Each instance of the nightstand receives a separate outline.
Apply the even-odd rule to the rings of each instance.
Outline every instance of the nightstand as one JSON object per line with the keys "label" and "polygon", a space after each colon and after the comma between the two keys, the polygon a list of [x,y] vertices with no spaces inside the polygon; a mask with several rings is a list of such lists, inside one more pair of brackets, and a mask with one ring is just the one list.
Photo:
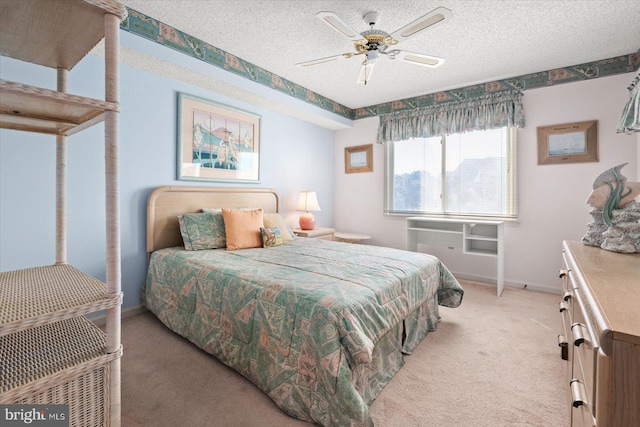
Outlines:
{"label": "nightstand", "polygon": [[333,241],[333,237],[335,230],[332,228],[327,228],[317,227],[312,230],[308,230],[296,229],[292,230],[294,234],[299,237],[316,238],[320,239],[325,240]]}
{"label": "nightstand", "polygon": [[350,243],[360,243],[365,240],[371,239],[371,236],[357,233],[353,233],[335,232],[334,235],[334,240],[339,241]]}

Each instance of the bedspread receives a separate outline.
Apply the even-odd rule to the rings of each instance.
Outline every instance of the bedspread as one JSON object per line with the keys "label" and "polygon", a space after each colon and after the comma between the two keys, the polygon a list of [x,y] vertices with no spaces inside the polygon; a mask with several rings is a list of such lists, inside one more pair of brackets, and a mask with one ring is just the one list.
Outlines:
{"label": "bedspread", "polygon": [[437,258],[424,254],[379,247],[301,238],[287,244],[263,249],[186,251],[181,248],[163,249],[152,254],[144,297],[145,305],[167,326],[236,370],[262,389],[286,412],[295,417],[324,425],[373,425],[367,406],[402,365],[402,351],[409,353],[439,321],[437,304],[454,307],[461,303],[463,291],[455,279]]}

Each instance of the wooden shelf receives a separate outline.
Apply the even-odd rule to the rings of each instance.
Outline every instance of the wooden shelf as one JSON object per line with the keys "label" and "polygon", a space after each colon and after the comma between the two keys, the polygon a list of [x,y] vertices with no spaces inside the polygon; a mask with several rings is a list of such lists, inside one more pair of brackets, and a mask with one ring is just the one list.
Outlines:
{"label": "wooden shelf", "polygon": [[104,120],[104,111],[119,111],[119,104],[59,92],[12,82],[0,80],[0,128],[4,128],[59,135],[71,135]]}
{"label": "wooden shelf", "polygon": [[37,267],[0,273],[0,302],[2,303],[0,313],[0,337],[44,324],[119,306],[122,300],[122,294],[111,295],[107,294],[105,285],[96,279],[83,273],[70,265],[53,265],[51,266]]}
{"label": "wooden shelf", "polygon": [[63,1],[41,0],[22,0],[18,1],[0,1],[0,55],[14,58],[52,68],[62,68],[70,70],[97,44],[104,38],[104,13],[110,13],[123,19],[126,14],[126,8],[115,0],[79,0]]}

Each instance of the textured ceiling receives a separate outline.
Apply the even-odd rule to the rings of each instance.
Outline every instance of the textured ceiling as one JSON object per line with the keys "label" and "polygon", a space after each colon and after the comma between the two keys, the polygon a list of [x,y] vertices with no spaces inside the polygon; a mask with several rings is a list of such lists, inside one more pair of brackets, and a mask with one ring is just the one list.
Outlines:
{"label": "textured ceiling", "polygon": [[[480,83],[599,60],[636,52],[640,47],[640,6],[638,0],[439,0],[305,1],[283,0],[257,1],[229,0],[122,0],[125,5],[167,24],[350,108],[358,108]],[[318,11],[333,11],[356,30],[365,31],[368,27],[360,16],[371,10],[381,13],[376,28],[390,33],[439,6],[450,8],[454,17],[398,45],[402,49],[446,58],[446,63],[435,69],[421,67],[383,57],[379,59],[372,78],[366,86],[355,84],[362,57],[303,68],[295,67],[295,63],[353,51],[353,45],[349,40],[321,22],[315,15]]]}

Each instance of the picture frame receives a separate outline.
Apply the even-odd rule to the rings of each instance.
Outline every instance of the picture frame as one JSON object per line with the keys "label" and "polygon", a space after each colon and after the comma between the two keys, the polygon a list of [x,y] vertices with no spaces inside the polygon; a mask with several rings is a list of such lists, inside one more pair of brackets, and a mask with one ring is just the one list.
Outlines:
{"label": "picture frame", "polygon": [[177,180],[184,180],[253,183],[259,183],[260,165],[260,136],[261,116],[185,93],[178,93]]}
{"label": "picture frame", "polygon": [[544,165],[589,162],[599,162],[598,133],[598,120],[585,121],[561,124],[539,127],[537,127],[538,159],[538,165]]}
{"label": "picture frame", "polygon": [[347,174],[351,173],[372,172],[373,170],[373,144],[366,145],[345,147],[345,173]]}

